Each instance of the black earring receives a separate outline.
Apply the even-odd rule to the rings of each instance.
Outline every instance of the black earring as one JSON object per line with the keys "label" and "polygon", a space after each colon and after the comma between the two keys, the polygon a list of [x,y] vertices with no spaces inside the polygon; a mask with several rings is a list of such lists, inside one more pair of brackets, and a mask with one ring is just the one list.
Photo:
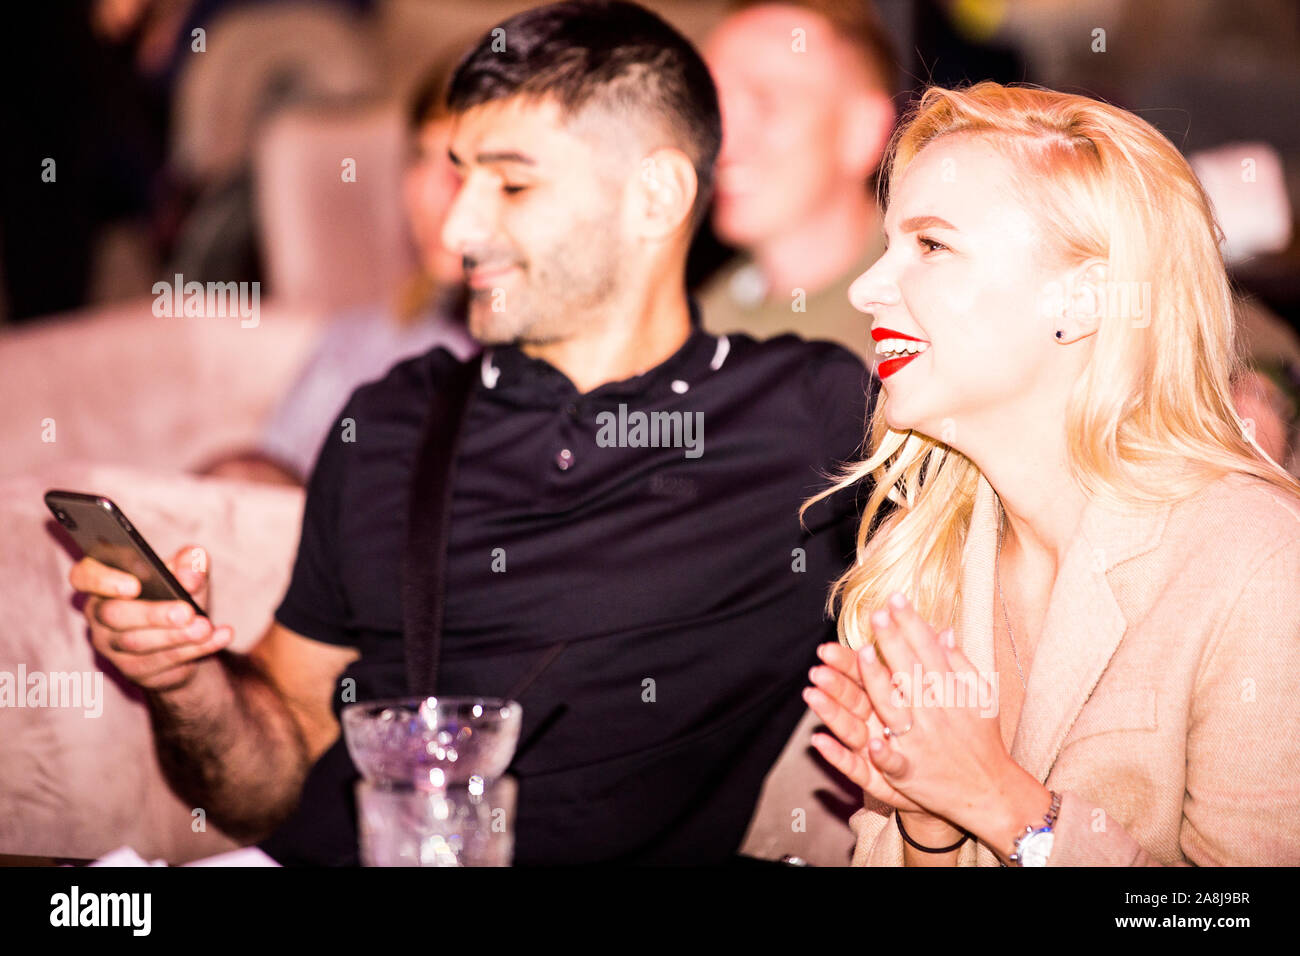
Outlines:
{"label": "black earring", "polygon": [[1064,334],[1064,330],[1057,330],[1055,335],[1058,340],[1063,338]]}

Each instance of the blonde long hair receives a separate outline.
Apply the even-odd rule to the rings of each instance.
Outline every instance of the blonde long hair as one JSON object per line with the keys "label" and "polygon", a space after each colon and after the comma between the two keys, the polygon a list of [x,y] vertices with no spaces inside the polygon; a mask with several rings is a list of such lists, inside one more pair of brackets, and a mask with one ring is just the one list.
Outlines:
{"label": "blonde long hair", "polygon": [[[1244,365],[1235,334],[1234,300],[1219,248],[1220,233],[1203,189],[1177,149],[1151,125],[1127,111],[1085,97],[1034,88],[984,82],[961,90],[929,88],[893,139],[886,180],[891,192],[918,153],[937,138],[955,133],[980,134],[1009,161],[1025,206],[1036,210],[1067,265],[1098,257],[1108,265],[1108,288],[1150,289],[1147,323],[1101,320],[1092,355],[1069,400],[1066,419],[1070,473],[1089,496],[1132,506],[1182,500],[1228,472],[1250,473],[1300,497],[1300,483],[1262,451],[1234,409],[1230,382]],[[885,422],[886,393],[882,391],[867,428],[866,459],[845,468],[834,485],[803,506],[869,478],[875,481],[858,530],[855,563],[833,584],[827,608],[837,615],[840,640],[857,649],[870,638],[868,615],[901,590],[934,628],[956,627],[960,605],[961,561],[981,472],[972,460],[943,442],[913,431],[896,431]],[[881,511],[887,498],[896,507]]]}

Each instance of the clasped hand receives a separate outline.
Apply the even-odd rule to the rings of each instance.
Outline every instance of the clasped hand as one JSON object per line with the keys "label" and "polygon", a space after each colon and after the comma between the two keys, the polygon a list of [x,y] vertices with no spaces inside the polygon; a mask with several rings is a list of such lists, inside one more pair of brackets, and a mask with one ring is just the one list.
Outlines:
{"label": "clasped hand", "polygon": [[886,607],[872,614],[875,643],[856,652],[838,643],[823,644],[817,651],[824,664],[809,671],[813,686],[804,690],[804,699],[835,736],[814,734],[811,742],[826,759],[873,798],[906,813],[909,820],[940,820],[975,833],[979,808],[995,798],[1008,772],[1019,769],[1006,751],[998,722],[997,676],[979,674],[955,643],[951,628],[938,635],[901,594],[895,592]]}

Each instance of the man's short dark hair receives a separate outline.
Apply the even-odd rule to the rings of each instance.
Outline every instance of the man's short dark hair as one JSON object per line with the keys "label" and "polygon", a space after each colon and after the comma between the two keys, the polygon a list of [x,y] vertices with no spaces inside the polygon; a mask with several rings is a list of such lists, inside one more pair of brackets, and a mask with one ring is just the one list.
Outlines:
{"label": "man's short dark hair", "polygon": [[517,96],[554,98],[567,118],[591,104],[609,105],[618,111],[639,112],[660,122],[692,162],[699,185],[690,223],[698,226],[708,208],[722,132],[717,93],[707,66],[689,40],[654,13],[634,3],[572,0],[531,9],[509,18],[491,30],[461,59],[449,86],[446,105],[454,113]]}

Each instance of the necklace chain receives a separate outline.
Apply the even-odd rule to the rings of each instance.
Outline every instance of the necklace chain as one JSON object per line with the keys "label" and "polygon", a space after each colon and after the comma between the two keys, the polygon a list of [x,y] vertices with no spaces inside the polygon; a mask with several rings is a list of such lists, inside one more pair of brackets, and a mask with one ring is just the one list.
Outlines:
{"label": "necklace chain", "polygon": [[997,588],[998,596],[1011,645],[1018,674],[1023,689],[1027,689],[1026,683],[1010,623],[1000,583],[1000,557],[1003,534],[1003,518],[1000,514],[999,521],[997,556],[995,563],[995,580]]}

